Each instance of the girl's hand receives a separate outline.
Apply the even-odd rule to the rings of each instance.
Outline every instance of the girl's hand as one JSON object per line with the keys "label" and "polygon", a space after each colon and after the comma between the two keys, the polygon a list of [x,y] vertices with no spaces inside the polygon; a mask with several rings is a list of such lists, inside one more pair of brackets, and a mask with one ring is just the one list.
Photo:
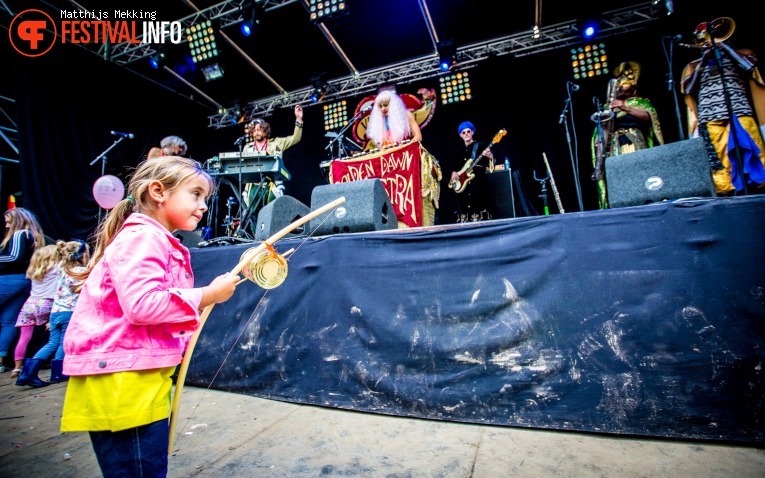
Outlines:
{"label": "girl's hand", "polygon": [[227,301],[234,293],[236,289],[236,285],[240,278],[238,275],[230,275],[227,273],[217,277],[207,286],[202,288],[203,292],[202,300],[199,307],[203,308],[212,304],[221,303]]}

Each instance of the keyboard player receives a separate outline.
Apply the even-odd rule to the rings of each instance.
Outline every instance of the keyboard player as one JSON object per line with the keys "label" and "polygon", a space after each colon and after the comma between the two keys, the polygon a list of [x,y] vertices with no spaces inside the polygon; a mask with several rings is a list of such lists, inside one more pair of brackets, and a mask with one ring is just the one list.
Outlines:
{"label": "keyboard player", "polygon": [[[257,154],[282,157],[284,151],[301,141],[303,129],[303,107],[297,104],[294,108],[295,120],[293,135],[282,137],[271,137],[271,128],[268,122],[261,118],[253,120],[246,126],[245,131],[248,139],[243,151],[249,154]],[[248,216],[256,219],[258,210],[272,200],[284,194],[284,186],[282,181],[264,175],[263,183],[247,183],[242,191],[244,205],[247,209]],[[243,223],[244,228],[248,226]]]}

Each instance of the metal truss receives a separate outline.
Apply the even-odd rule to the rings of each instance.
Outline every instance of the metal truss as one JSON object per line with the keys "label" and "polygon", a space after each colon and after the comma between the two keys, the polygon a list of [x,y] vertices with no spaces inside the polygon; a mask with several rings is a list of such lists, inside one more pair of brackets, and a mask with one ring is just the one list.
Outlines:
{"label": "metal truss", "polygon": [[[474,67],[477,63],[490,58],[511,54],[520,57],[561,48],[573,47],[584,43],[575,20],[540,28],[539,38],[535,38],[530,30],[457,48],[455,53],[456,69],[462,70]],[[328,81],[327,91],[321,102],[324,103],[350,96],[374,91],[382,85],[394,83],[408,83],[445,74],[439,67],[438,54],[432,54]],[[598,39],[605,38],[642,29],[659,19],[659,11],[652,1],[643,4],[604,13]],[[270,115],[278,107],[312,104],[311,97],[313,87],[305,87],[294,91],[249,102],[243,111],[248,119]],[[224,112],[208,117],[209,127],[218,129],[238,125],[234,109],[230,108]]]}
{"label": "metal truss", "polygon": [[[214,20],[219,23],[219,28],[223,28],[243,22],[243,14],[240,6],[243,0],[228,0],[186,16],[176,21],[180,22],[182,30],[206,20]],[[118,44],[102,44],[98,49],[98,55],[121,66],[125,66],[133,62],[153,56],[157,50],[157,45],[148,43],[144,44],[122,43]],[[265,11],[272,10],[299,0],[259,0]],[[180,44],[187,43],[185,36]],[[141,40],[144,35],[140,35],[136,38]]]}

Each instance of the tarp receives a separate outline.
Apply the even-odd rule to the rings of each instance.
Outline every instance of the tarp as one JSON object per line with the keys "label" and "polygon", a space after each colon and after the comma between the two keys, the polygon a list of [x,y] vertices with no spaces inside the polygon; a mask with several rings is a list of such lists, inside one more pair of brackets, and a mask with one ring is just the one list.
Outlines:
{"label": "tarp", "polygon": [[[636,207],[492,221],[462,225],[288,239],[277,243],[277,250],[296,249],[289,257],[289,275],[280,287],[265,291],[249,281],[240,285],[231,301],[214,307],[192,358],[186,383],[270,399],[392,415],[485,424],[630,435],[763,442],[763,363],[765,359],[765,283],[762,235],[765,230],[765,195],[657,203]],[[249,245],[192,249],[192,262],[198,286],[233,268]]]}

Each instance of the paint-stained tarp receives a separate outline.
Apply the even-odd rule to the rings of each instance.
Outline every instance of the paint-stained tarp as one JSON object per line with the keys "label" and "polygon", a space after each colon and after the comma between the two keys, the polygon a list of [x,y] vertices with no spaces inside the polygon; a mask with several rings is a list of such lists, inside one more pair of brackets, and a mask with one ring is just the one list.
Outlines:
{"label": "paint-stained tarp", "polygon": [[[336,235],[309,239],[293,238],[276,243],[279,250],[297,249],[289,258],[289,275],[283,285],[267,292],[250,282],[243,283],[229,302],[215,306],[194,352],[186,383],[271,399],[393,415],[486,424],[634,435],[763,443],[763,364],[765,356],[765,255],[762,247],[765,230],[765,195],[739,198],[690,200],[628,208],[486,222],[473,225]],[[249,245],[192,249],[192,261],[198,286],[233,268]]]}

